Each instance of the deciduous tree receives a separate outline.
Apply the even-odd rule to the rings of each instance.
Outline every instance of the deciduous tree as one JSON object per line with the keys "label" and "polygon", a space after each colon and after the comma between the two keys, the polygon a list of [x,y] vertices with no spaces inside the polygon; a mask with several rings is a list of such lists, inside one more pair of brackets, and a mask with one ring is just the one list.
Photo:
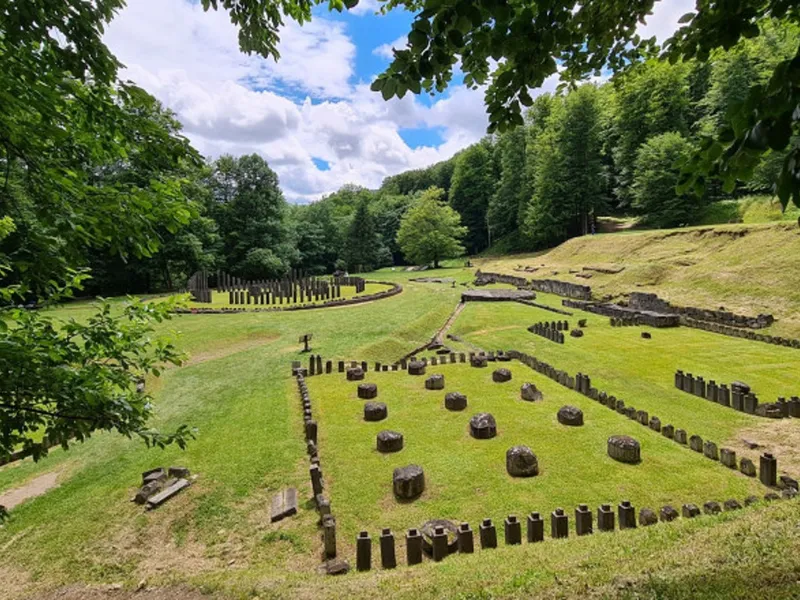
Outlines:
{"label": "deciduous tree", "polygon": [[635,166],[633,190],[633,207],[641,212],[648,223],[660,227],[674,227],[691,223],[704,204],[702,200],[691,194],[681,194],[676,191],[681,165],[692,152],[692,145],[679,132],[669,132],[649,138],[639,149]]}
{"label": "deciduous tree", "polygon": [[397,241],[407,260],[415,264],[433,264],[433,268],[438,268],[442,259],[460,256],[465,250],[460,240],[467,234],[467,229],[461,225],[461,219],[458,213],[447,205],[443,189],[431,188],[420,194],[403,217],[397,236]]}

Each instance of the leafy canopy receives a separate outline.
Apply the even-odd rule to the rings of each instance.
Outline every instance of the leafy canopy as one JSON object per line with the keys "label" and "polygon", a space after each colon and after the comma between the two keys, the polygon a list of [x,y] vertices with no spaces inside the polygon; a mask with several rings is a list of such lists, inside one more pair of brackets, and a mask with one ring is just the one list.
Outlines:
{"label": "leafy canopy", "polygon": [[142,89],[117,79],[118,62],[101,41],[104,26],[125,3],[120,0],[0,0],[0,249],[0,460],[15,451],[39,459],[52,444],[67,447],[71,440],[84,440],[97,430],[115,430],[126,436],[138,435],[151,445],[182,444],[193,434],[185,425],[166,436],[146,427],[152,412],[151,398],[139,383],[150,374],[159,375],[159,364],[179,362],[180,356],[170,342],[154,339],[152,325],[165,319],[173,305],[131,303],[118,311],[103,303],[96,314],[83,323],[57,321],[45,311],[18,308],[19,303],[51,304],[69,296],[85,279],[86,255],[94,251],[110,252],[122,258],[151,256],[160,248],[162,232],[175,233],[189,222],[196,211],[186,195],[187,178],[200,163],[199,155],[182,135],[175,117]]}
{"label": "leafy canopy", "polygon": [[163,363],[180,364],[181,355],[172,344],[164,339],[151,340],[152,323],[168,319],[175,303],[143,303],[133,300],[120,310],[113,309],[108,302],[101,303],[99,311],[84,323],[73,320],[60,322],[36,312],[19,308],[3,312],[3,318],[12,322],[0,335],[0,361],[5,375],[0,381],[0,458],[18,450],[37,460],[46,454],[49,447],[59,445],[66,449],[72,441],[85,441],[95,430],[114,430],[128,437],[138,436],[148,444],[161,447],[174,442],[182,447],[194,433],[185,425],[168,435],[147,428],[146,423],[152,415],[152,398],[143,386],[144,378],[151,374],[158,376]]}

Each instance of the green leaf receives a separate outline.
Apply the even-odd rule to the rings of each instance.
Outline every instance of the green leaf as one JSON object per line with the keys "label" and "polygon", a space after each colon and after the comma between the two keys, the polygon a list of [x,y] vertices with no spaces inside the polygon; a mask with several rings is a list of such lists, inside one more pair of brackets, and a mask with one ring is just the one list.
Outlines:
{"label": "green leaf", "polygon": [[689,23],[694,19],[695,15],[695,13],[691,12],[683,14],[678,21],[678,24],[685,24]]}
{"label": "green leaf", "polygon": [[722,155],[723,149],[722,145],[718,143],[713,143],[707,151],[707,154],[710,160],[714,161],[718,159]]}
{"label": "green leaf", "polygon": [[509,85],[514,75],[513,71],[509,70],[505,70],[496,78],[496,83],[498,87],[505,87]]}
{"label": "green leaf", "polygon": [[473,26],[477,28],[482,24],[484,20],[481,13],[480,9],[476,6],[471,3],[466,5],[464,9],[464,13],[470,20]]}
{"label": "green leaf", "polygon": [[417,50],[423,49],[427,47],[429,38],[427,33],[417,29],[414,29],[409,33],[408,38],[408,42],[412,49]]}
{"label": "green leaf", "polygon": [[419,18],[414,21],[412,25],[413,29],[421,31],[427,34],[431,34],[431,26],[430,21],[426,18]]}
{"label": "green leaf", "polygon": [[464,45],[464,40],[462,35],[459,31],[455,29],[451,29],[447,34],[447,38],[450,43],[457,48],[462,48]]}
{"label": "green leaf", "polygon": [[769,147],[773,150],[778,151],[785,149],[791,139],[792,131],[792,122],[790,113],[788,111],[769,128],[767,134],[767,139]]}
{"label": "green leaf", "polygon": [[736,186],[736,179],[733,177],[729,177],[724,180],[723,185],[723,191],[726,193],[732,193]]}
{"label": "green leaf", "polygon": [[393,97],[397,88],[397,82],[393,79],[387,79],[386,82],[381,90],[381,94],[384,100],[388,100]]}
{"label": "green leaf", "polygon": [[423,56],[420,60],[419,65],[419,70],[420,74],[424,79],[428,79],[432,78],[434,74],[434,70],[428,58]]}

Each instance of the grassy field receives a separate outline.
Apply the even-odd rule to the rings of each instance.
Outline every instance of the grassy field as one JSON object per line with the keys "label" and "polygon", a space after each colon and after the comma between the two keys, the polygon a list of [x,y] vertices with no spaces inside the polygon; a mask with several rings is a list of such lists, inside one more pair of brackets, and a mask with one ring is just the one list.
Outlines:
{"label": "grassy field", "polygon": [[[191,355],[186,365],[147,382],[156,399],[156,426],[167,430],[185,422],[199,428],[199,437],[186,449],[148,450],[140,442],[102,433],[66,452],[56,450],[36,465],[27,460],[0,469],[0,493],[23,486],[44,473],[57,473],[60,486],[13,509],[11,521],[0,528],[0,598],[193,598],[203,596],[233,598],[500,597],[761,598],[767,588],[771,598],[796,598],[800,558],[797,501],[757,506],[742,511],[626,532],[497,550],[389,572],[376,571],[330,579],[317,575],[321,545],[310,494],[296,389],[289,372],[290,361],[302,358],[297,337],[312,332],[314,351],[330,359],[392,361],[429,340],[453,311],[463,287],[406,281],[421,274],[385,270],[373,278],[404,283],[399,296],[355,306],[297,312],[182,316],[162,326]],[[388,468],[372,451],[373,438],[358,420],[360,401],[337,395],[353,392],[330,376],[311,381],[313,397],[321,411],[322,461],[329,473],[335,511],[342,514],[341,546],[347,550],[359,525],[405,528],[427,516],[478,519],[578,503],[620,499],[625,491],[636,502],[696,501],[746,493],[751,483],[544,379],[514,362],[514,397],[522,380],[531,379],[545,391],[546,401],[533,407],[508,398],[498,385],[479,381],[491,371],[445,366],[448,384],[466,388],[472,406],[464,413],[426,420],[427,411],[441,411],[441,393],[401,388],[422,381],[403,377],[392,395],[391,373],[376,379],[403,430],[416,418],[428,432],[443,426],[441,445],[409,434],[407,450],[383,462],[414,456],[430,461],[431,495],[396,512],[386,502],[386,472],[372,480],[372,470]],[[780,471],[798,473],[798,428],[794,420],[775,423],[710,404],[671,389],[673,369],[682,368],[724,381],[743,378],[765,399],[797,393],[800,352],[691,330],[654,331],[652,341],[641,340],[638,328],[615,329],[591,314],[585,337],[560,346],[524,331],[533,321],[554,319],[554,314],[523,305],[468,305],[451,330],[469,344],[489,349],[516,347],[567,370],[589,372],[595,385],[676,425],[739,449],[743,438],[756,442],[778,454]],[[169,464],[183,464],[199,476],[192,488],[151,514],[129,502],[144,469]],[[445,451],[459,445],[469,413],[492,404],[502,432],[498,439],[480,447],[477,458],[487,482],[504,487],[502,494],[479,493],[469,483],[470,454]],[[625,479],[626,468],[609,463],[607,477],[565,458],[568,453],[607,465],[595,443],[616,431],[633,431],[644,445],[646,460],[636,468],[648,476]],[[543,475],[529,482],[509,481],[503,470],[503,453],[513,439],[526,440],[541,456]],[[570,433],[585,443],[559,445],[552,416],[563,402],[584,407],[588,425]],[[298,515],[278,524],[269,524],[269,498],[285,485],[297,485],[304,502]],[[473,270],[454,267],[424,273],[469,282]],[[85,318],[91,308],[85,303],[73,303],[55,311],[61,317]],[[353,439],[352,447],[338,447],[328,438],[336,427]],[[685,471],[686,497],[672,468]],[[539,301],[559,305],[559,298],[540,295]]]}

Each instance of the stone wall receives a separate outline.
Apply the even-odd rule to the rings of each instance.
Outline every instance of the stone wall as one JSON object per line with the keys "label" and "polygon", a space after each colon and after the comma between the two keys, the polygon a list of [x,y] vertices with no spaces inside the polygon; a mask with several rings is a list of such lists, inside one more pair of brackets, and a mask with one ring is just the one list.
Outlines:
{"label": "stone wall", "polygon": [[480,301],[485,302],[530,300],[537,298],[535,292],[528,290],[518,289],[514,290],[506,289],[499,289],[477,290],[473,289],[462,292],[461,302]]}
{"label": "stone wall", "polygon": [[370,281],[367,283],[375,283],[390,286],[390,289],[372,294],[344,299],[340,298],[317,303],[303,305],[271,306],[262,308],[255,305],[251,308],[239,307],[229,307],[215,309],[209,308],[202,308],[180,309],[174,312],[185,314],[235,314],[243,312],[276,312],[306,310],[325,308],[329,307],[353,305],[387,298],[401,293],[403,289],[401,285],[393,282]]}
{"label": "stone wall", "polygon": [[653,312],[678,314],[693,319],[733,327],[756,329],[761,329],[773,325],[774,317],[768,314],[760,314],[754,317],[736,314],[728,311],[720,310],[712,310],[693,307],[675,306],[651,293],[634,292],[629,295],[629,306],[634,309]]}
{"label": "stone wall", "polygon": [[[395,535],[390,528],[381,528],[373,540],[368,531],[361,531],[356,538],[356,562],[358,571],[365,572],[377,568],[390,571],[398,566],[398,556],[403,547],[407,566],[422,564],[425,555],[436,563],[445,560],[448,556],[458,554],[472,554],[478,551],[497,549],[500,545],[511,546],[545,542],[549,539],[559,539],[619,531],[697,517],[703,514],[712,515],[739,510],[762,500],[757,495],[741,499],[729,498],[722,502],[705,500],[699,503],[674,503],[651,508],[647,507],[636,508],[629,500],[601,505],[595,509],[586,504],[579,504],[572,512],[559,507],[549,512],[530,512],[521,518],[514,514],[503,517],[496,522],[491,518],[483,518],[474,530],[468,522],[455,523],[441,520],[429,521],[424,528],[414,527]],[[791,499],[798,495],[795,487],[785,487],[782,498]],[[780,498],[776,493],[766,493],[763,500],[770,501]]]}
{"label": "stone wall", "polygon": [[537,291],[582,300],[590,300],[592,296],[591,287],[558,280],[544,279],[532,279],[529,283],[530,287]]}
{"label": "stone wall", "polygon": [[751,391],[749,387],[739,382],[730,385],[718,383],[714,380],[707,380],[700,376],[695,376],[691,373],[677,370],[674,377],[674,384],[677,389],[732,409],[759,416],[778,419],[791,417],[800,418],[800,397],[794,396],[788,400],[782,397],[773,403],[760,403],[756,394]]}
{"label": "stone wall", "polygon": [[569,325],[567,321],[555,321],[551,322],[542,322],[536,323],[528,327],[528,331],[549,340],[563,345],[565,341],[565,336],[564,332],[569,331]]}
{"label": "stone wall", "polygon": [[502,283],[515,286],[519,288],[530,289],[545,293],[549,293],[570,298],[589,300],[591,299],[591,287],[558,280],[546,279],[534,279],[528,280],[522,277],[496,273],[478,271],[476,273],[475,285],[479,286],[494,283]]}
{"label": "stone wall", "polygon": [[636,324],[659,328],[676,327],[680,325],[680,317],[676,314],[664,314],[656,312],[639,310],[614,304],[571,300],[563,300],[562,305],[567,307],[574,308],[616,319],[631,320]]}
{"label": "stone wall", "polygon": [[528,280],[522,277],[496,273],[484,272],[478,270],[475,275],[475,285],[480,286],[497,283],[501,283],[515,286],[519,288],[523,288],[528,286]]}
{"label": "stone wall", "polygon": [[[320,461],[318,449],[318,423],[313,419],[311,398],[305,380],[306,370],[294,363],[292,370],[297,382],[303,413],[304,435],[309,461],[309,473],[315,508],[319,512],[323,543],[323,567],[329,572],[345,572],[350,568],[345,561],[337,560],[336,525],[336,520],[332,512],[330,499],[325,493],[326,486]],[[311,357],[311,364],[322,366],[322,357]],[[327,373],[332,372],[331,361],[328,361]]]}
{"label": "stone wall", "polygon": [[793,338],[787,338],[758,333],[752,330],[739,327],[733,327],[710,322],[697,320],[689,317],[681,316],[681,324],[688,327],[696,328],[715,333],[751,340],[782,346],[800,349],[800,340]]}

